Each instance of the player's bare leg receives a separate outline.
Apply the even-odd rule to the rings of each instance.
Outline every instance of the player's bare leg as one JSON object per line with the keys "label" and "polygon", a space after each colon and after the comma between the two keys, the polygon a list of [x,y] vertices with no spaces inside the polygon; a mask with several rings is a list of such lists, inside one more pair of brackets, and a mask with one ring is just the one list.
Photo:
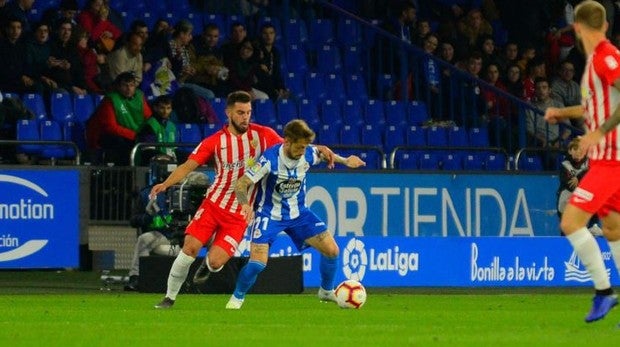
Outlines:
{"label": "player's bare leg", "polygon": [[219,246],[217,245],[212,245],[208,250],[207,255],[202,263],[195,273],[193,279],[193,284],[200,284],[205,283],[212,273],[219,272],[230,258],[230,255]]}

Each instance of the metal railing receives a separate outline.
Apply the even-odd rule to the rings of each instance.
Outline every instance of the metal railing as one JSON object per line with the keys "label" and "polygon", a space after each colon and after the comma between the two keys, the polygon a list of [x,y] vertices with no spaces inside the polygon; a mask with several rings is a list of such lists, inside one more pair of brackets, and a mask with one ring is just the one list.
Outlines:
{"label": "metal railing", "polygon": [[[81,153],[78,146],[74,142],[68,141],[58,141],[26,140],[0,140],[0,145],[6,145],[16,147],[22,145],[32,145],[51,146],[52,148],[63,147],[67,147],[71,148],[75,152],[73,157],[75,165],[79,165],[81,161]],[[52,157],[48,158],[52,161],[52,165],[55,165],[57,159],[64,159],[64,157],[61,158]]]}

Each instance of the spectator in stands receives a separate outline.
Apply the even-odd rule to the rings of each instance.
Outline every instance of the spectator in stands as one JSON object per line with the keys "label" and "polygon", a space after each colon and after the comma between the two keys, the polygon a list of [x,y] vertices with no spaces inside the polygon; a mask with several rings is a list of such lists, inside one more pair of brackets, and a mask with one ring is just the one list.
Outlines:
{"label": "spectator in stands", "polygon": [[[146,124],[141,128],[136,137],[136,142],[148,142],[153,143],[166,142],[173,143],[177,141],[176,135],[177,131],[176,125],[169,119],[172,112],[172,98],[169,96],[159,96],[152,102],[152,116],[146,120]],[[142,165],[149,163],[152,157],[157,154],[165,154],[176,160],[175,147],[151,147],[143,149],[141,153]]]}
{"label": "spectator in stands", "polygon": [[108,19],[108,21],[112,23],[113,25],[121,30],[121,35],[124,30],[125,26],[124,21],[124,19],[122,15],[117,8],[112,8],[110,5],[110,0],[104,0],[103,2],[105,7],[109,10]]}
{"label": "spectator in stands", "polygon": [[572,62],[564,60],[561,65],[558,76],[552,81],[551,88],[552,97],[563,103],[566,106],[573,106],[581,104],[581,90],[579,85],[574,79],[575,69]]}
{"label": "spectator in stands", "polygon": [[512,65],[517,63],[518,59],[518,44],[514,42],[509,42],[504,46],[503,54],[499,56],[499,62],[498,60],[501,76],[504,79],[508,70],[508,67]]}
{"label": "spectator in stands", "polygon": [[110,9],[105,5],[103,0],[89,0],[86,7],[78,16],[78,24],[89,33],[92,41],[97,47],[98,51],[107,53],[112,50],[116,41],[121,37],[122,31],[108,20]]}
{"label": "spectator in stands", "polygon": [[104,92],[102,81],[101,70],[100,66],[106,63],[106,54],[98,54],[96,50],[89,45],[89,34],[84,30],[78,27],[77,33],[75,36],[77,51],[80,61],[84,69],[84,77],[87,89],[89,93],[100,94]]}
{"label": "spectator in stands", "polygon": [[88,147],[102,156],[95,155],[96,159],[108,163],[113,163],[117,165],[128,165],[130,152],[134,144],[138,132],[151,116],[152,112],[142,92],[137,87],[135,75],[131,71],[119,74],[114,82],[114,91],[106,95],[86,125],[86,136]]}
{"label": "spectator in stands", "polygon": [[472,52],[476,50],[480,38],[485,35],[493,35],[493,30],[490,24],[484,19],[480,10],[478,9],[473,9],[468,12],[467,16],[458,22],[458,30],[460,38],[459,43],[461,43],[461,49],[465,52]]}
{"label": "spectator in stands", "polygon": [[193,25],[187,20],[181,20],[175,25],[172,38],[168,44],[167,56],[171,64],[173,72],[182,87],[186,87],[190,88],[198,95],[206,99],[213,99],[215,96],[212,91],[197,84],[201,82],[201,80],[204,76],[197,75],[196,57],[194,49],[191,44]]}
{"label": "spectator in stands", "polygon": [[16,17],[9,17],[3,27],[4,37],[0,38],[0,90],[6,92],[21,93],[25,92],[36,91],[38,87],[35,80],[32,78],[32,74],[26,60],[26,45],[22,37],[22,22]]}
{"label": "spectator in stands", "polygon": [[119,74],[128,71],[134,72],[136,79],[136,83],[141,84],[143,73],[143,57],[141,52],[143,45],[143,39],[139,34],[133,33],[129,35],[129,36],[123,47],[108,54],[107,59],[107,72],[105,77],[106,85],[114,81]]}
{"label": "spectator in stands", "polygon": [[283,98],[288,98],[289,92],[284,83],[281,72],[281,55],[279,50],[275,45],[276,30],[272,24],[268,24],[263,25],[260,31],[260,38],[256,46],[257,58],[259,66],[257,73],[257,77],[256,88],[267,93],[272,100]]}
{"label": "spectator in stands", "polygon": [[384,29],[391,33],[405,42],[412,43],[414,36],[416,21],[416,10],[413,4],[404,1],[394,17],[386,21]]}
{"label": "spectator in stands", "polygon": [[216,24],[208,24],[205,28],[202,34],[193,40],[193,45],[195,49],[196,57],[196,65],[198,66],[199,74],[203,75],[202,85],[213,92],[218,97],[224,97],[230,92],[230,88],[227,83],[229,70],[224,65],[222,48],[219,45],[220,32]]}
{"label": "spectator in stands", "polygon": [[192,43],[195,49],[197,57],[205,57],[211,55],[215,56],[218,59],[223,61],[223,53],[221,48],[219,45],[220,34],[219,27],[215,24],[208,24],[200,35],[193,38]]}
{"label": "spectator in stands", "polygon": [[20,21],[22,25],[22,32],[26,35],[31,32],[31,26],[29,18],[29,13],[33,6],[35,0],[13,0],[5,5],[2,12],[4,19],[16,19]]}
{"label": "spectator in stands", "polygon": [[533,45],[529,44],[524,44],[526,45],[521,45],[523,46],[519,60],[517,61],[517,65],[519,66],[522,75],[526,75],[526,71],[529,61],[535,58],[536,56],[536,51]]}
{"label": "spectator in stands", "polygon": [[246,39],[240,44],[238,49],[237,58],[232,61],[228,67],[230,71],[229,82],[232,89],[245,91],[251,94],[253,100],[262,99],[269,99],[269,95],[263,91],[255,88],[255,82],[257,79],[257,74],[260,68],[253,56],[254,56],[254,48],[250,40]]}
{"label": "spectator in stands", "polygon": [[434,54],[439,42],[438,37],[434,34],[430,33],[425,38],[423,44],[423,51],[429,55],[419,59],[419,69],[421,77],[419,86],[420,94],[423,100],[427,100],[427,104],[430,109],[430,113],[435,115],[439,118],[443,118],[443,116],[440,112],[440,96],[439,96],[441,80],[441,71],[434,57]]}
{"label": "spectator in stands", "polygon": [[418,20],[416,25],[416,29],[412,37],[412,43],[419,47],[424,47],[424,43],[426,38],[431,32],[430,20],[425,19]]}
{"label": "spectator in stands", "polygon": [[536,79],[541,78],[546,78],[546,68],[545,61],[541,58],[534,58],[528,62],[525,76],[523,80],[524,90],[523,98],[528,102],[532,102],[536,95],[536,90],[535,83]]}
{"label": "spectator in stands", "polygon": [[52,42],[51,47],[50,56],[47,63],[48,69],[45,75],[55,81],[60,89],[73,93],[83,95],[87,93],[86,88],[86,84],[84,76],[84,69],[79,59],[76,45],[72,44],[71,39],[74,30],[73,26],[69,20],[64,20],[60,25],[57,32],[57,38]]}
{"label": "spectator in stands", "polygon": [[514,64],[508,66],[505,75],[504,84],[508,93],[509,93],[518,98],[522,98],[524,94],[523,83],[521,77],[521,71],[518,65]]}
{"label": "spectator in stands", "polygon": [[500,60],[499,56],[497,54],[493,37],[489,35],[483,35],[480,39],[479,45],[479,49],[481,53],[482,59],[482,67],[483,71],[486,71],[487,67],[492,64],[499,68]]}
{"label": "spectator in stands", "polygon": [[[510,106],[509,102],[495,91],[488,88],[483,88],[482,93],[487,105],[487,114],[490,118],[495,117],[510,118]],[[485,67],[485,81],[489,83],[492,86],[502,91],[507,92],[506,88],[500,79],[500,74],[498,64],[492,63]]]}
{"label": "spectator in stands", "polygon": [[455,88],[454,92],[456,96],[452,99],[457,101],[458,105],[461,109],[457,110],[457,114],[461,114],[465,118],[466,126],[479,126],[486,111],[486,103],[481,93],[481,89],[477,80],[481,71],[482,63],[482,58],[479,52],[471,53],[466,62],[465,69],[473,78],[463,80],[462,88]]}
{"label": "spectator in stands", "polygon": [[57,11],[55,8],[50,8],[44,13],[42,22],[46,22],[49,26],[51,24],[50,31],[55,30],[58,26],[63,20],[70,20],[74,26],[78,24],[77,22],[78,6],[77,0],[62,0]]}
{"label": "spectator in stands", "polygon": [[26,63],[31,72],[31,76],[38,84],[39,82],[44,90],[52,91],[58,88],[57,82],[44,75],[47,69],[47,63],[50,56],[51,49],[50,36],[50,26],[45,22],[39,22],[33,26],[33,34],[26,44]]}
{"label": "spectator in stands", "polygon": [[229,38],[227,42],[222,45],[222,51],[224,64],[228,66],[232,63],[232,61],[237,59],[238,54],[239,50],[238,47],[247,37],[247,33],[244,23],[236,22],[231,25]]}
{"label": "spectator in stands", "polygon": [[531,104],[543,112],[542,114],[538,114],[531,110],[526,111],[526,119],[527,133],[534,142],[536,146],[544,147],[561,148],[564,142],[567,141],[571,134],[570,129],[565,126],[570,126],[570,122],[566,119],[554,124],[549,124],[545,121],[543,116],[545,110],[550,107],[560,108],[564,106],[562,103],[552,98],[549,83],[547,79],[543,77],[538,77],[535,82],[535,99]]}

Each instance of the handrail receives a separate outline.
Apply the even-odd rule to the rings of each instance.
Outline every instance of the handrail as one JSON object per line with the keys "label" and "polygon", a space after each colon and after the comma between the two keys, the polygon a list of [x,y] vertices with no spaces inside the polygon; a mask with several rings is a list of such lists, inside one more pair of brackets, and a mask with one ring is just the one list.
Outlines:
{"label": "handrail", "polygon": [[79,165],[81,157],[81,152],[78,146],[74,142],[70,141],[65,141],[31,140],[0,140],[0,144],[5,145],[17,146],[22,145],[54,145],[67,147],[71,147],[75,152],[75,165]]}
{"label": "handrail", "polygon": [[135,158],[137,151],[143,147],[154,147],[158,148],[163,147],[169,148],[167,147],[196,147],[199,143],[187,143],[165,142],[140,142],[135,144],[132,148],[130,152],[130,167],[136,167]]}
{"label": "handrail", "polygon": [[508,154],[504,148],[498,147],[482,147],[460,146],[445,147],[443,146],[397,146],[390,152],[389,159],[389,169],[395,169],[394,163],[397,151],[417,151],[415,150],[424,151],[467,151],[490,152],[488,151],[504,154],[505,158],[505,167],[508,171]]}
{"label": "handrail", "polygon": [[515,156],[515,171],[519,171],[519,162],[522,154],[526,152],[555,152],[561,154],[565,153],[565,150],[557,148],[542,147],[524,147],[526,148],[522,148],[518,151],[517,152]]}

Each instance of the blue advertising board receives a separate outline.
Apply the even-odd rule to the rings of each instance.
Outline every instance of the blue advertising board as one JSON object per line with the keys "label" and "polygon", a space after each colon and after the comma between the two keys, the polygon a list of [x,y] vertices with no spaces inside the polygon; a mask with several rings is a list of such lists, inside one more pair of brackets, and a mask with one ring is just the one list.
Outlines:
{"label": "blue advertising board", "polygon": [[1,170],[0,175],[0,269],[53,268],[79,267],[79,219],[78,215],[79,187],[79,174],[77,170]]}
{"label": "blue advertising board", "polygon": [[559,236],[558,218],[556,214],[556,192],[559,182],[557,175],[499,175],[485,174],[477,175],[457,174],[351,173],[336,172],[327,173],[317,172],[308,176],[307,191],[307,202],[314,212],[327,223],[329,230],[340,236],[510,236]]}
{"label": "blue advertising board", "polygon": [[[437,286],[460,287],[540,287],[591,286],[591,279],[567,240],[562,237],[524,237],[520,238],[490,237],[451,237],[447,238],[433,237],[335,237],[340,249],[340,263],[336,278],[337,282],[347,279],[355,279],[370,287],[422,287]],[[316,287],[320,285],[320,275],[319,271],[320,255],[314,249],[303,251],[304,285],[308,287]],[[269,251],[271,256],[283,256],[300,254],[285,235],[280,235]],[[620,283],[610,251],[605,240],[597,237],[611,281],[615,284]],[[247,243],[241,245],[241,251],[247,251]]]}

